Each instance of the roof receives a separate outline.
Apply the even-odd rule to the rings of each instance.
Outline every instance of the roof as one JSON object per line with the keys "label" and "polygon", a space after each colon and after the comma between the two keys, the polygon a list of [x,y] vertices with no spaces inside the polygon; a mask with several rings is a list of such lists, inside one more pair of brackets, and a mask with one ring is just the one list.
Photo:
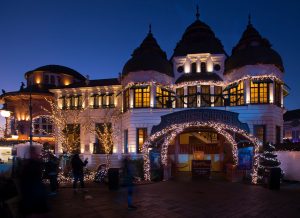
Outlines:
{"label": "roof", "polygon": [[185,56],[188,54],[204,53],[219,54],[223,54],[227,55],[220,40],[216,37],[214,33],[208,25],[201,21],[200,21],[197,16],[197,20],[189,26],[188,26],[183,35],[181,39],[177,44],[174,50],[172,57],[179,56]]}
{"label": "roof", "polygon": [[168,61],[166,53],[161,49],[156,40],[153,36],[150,29],[149,33],[138,48],[136,48],[131,56],[132,56],[123,67],[122,75],[125,76],[129,73],[132,72],[152,70],[165,74],[173,77],[172,64]]}
{"label": "roof", "polygon": [[70,68],[64,66],[58,65],[44,65],[46,66],[42,66],[30,71],[26,72],[25,74],[25,78],[26,78],[32,73],[36,71],[48,71],[54,73],[61,73],[65,74],[70,75],[80,80],[85,80],[85,77],[78,72]]}
{"label": "roof", "polygon": [[54,87],[53,85],[49,85],[35,84],[36,85],[28,86],[25,88],[24,88],[21,86],[19,91],[7,92],[3,92],[2,90],[2,96],[1,94],[0,98],[3,98],[9,96],[13,96],[25,94],[31,94],[29,93],[36,94],[40,94],[53,95],[49,91],[50,88]]}
{"label": "roof", "polygon": [[84,81],[73,83],[67,86],[55,87],[51,89],[57,89],[72,88],[89,87],[101,86],[105,86],[120,85],[120,80],[119,82],[118,78],[111,78],[107,79],[103,79],[93,80]]}
{"label": "roof", "polygon": [[291,110],[286,112],[285,114],[284,112],[283,118],[285,122],[287,121],[291,121],[296,119],[300,119],[300,109],[294,109],[296,110]]}
{"label": "roof", "polygon": [[279,68],[283,73],[284,69],[282,61],[280,55],[276,51],[272,49],[269,41],[261,36],[257,30],[253,26],[249,21],[246,29],[243,33],[241,38],[236,46],[232,50],[232,55],[226,60],[225,65],[225,74],[230,73],[234,69],[242,67],[246,65],[267,64],[273,64]]}
{"label": "roof", "polygon": [[176,80],[175,84],[178,84],[183,82],[196,81],[200,80],[203,81],[223,81],[221,77],[215,73],[206,72],[203,72],[199,73],[186,73],[184,74]]}

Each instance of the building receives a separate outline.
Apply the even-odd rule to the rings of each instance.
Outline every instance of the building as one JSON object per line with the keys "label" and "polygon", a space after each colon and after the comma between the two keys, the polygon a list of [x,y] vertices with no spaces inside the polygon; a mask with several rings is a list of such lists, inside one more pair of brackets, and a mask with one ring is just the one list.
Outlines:
{"label": "building", "polygon": [[300,110],[298,109],[294,110],[291,110],[286,112],[283,117],[284,121],[284,140],[295,143],[298,142],[300,142]]}
{"label": "building", "polygon": [[21,84],[20,90],[11,92],[2,91],[2,95],[0,97],[0,103],[4,104],[0,114],[6,118],[5,139],[12,141],[29,140],[30,136],[30,112],[29,103],[31,100],[32,110],[32,126],[33,140],[43,143],[47,142],[54,143],[53,131],[54,127],[52,122],[45,110],[46,108],[48,111],[50,106],[47,100],[53,100],[53,93],[49,92],[49,89],[59,86],[62,87],[70,84],[74,82],[85,80],[83,76],[74,70],[63,66],[55,65],[46,65],[27,72],[25,74],[25,78],[27,82],[26,87],[24,83]]}
{"label": "building", "polygon": [[[132,56],[125,64],[120,78],[90,80],[79,75],[71,75],[78,79],[62,86],[55,86],[49,89],[61,110],[69,114],[67,123],[73,131],[69,134],[67,138],[78,138],[76,150],[91,158],[91,164],[97,164],[103,153],[103,141],[98,141],[95,132],[89,130],[86,126],[103,129],[104,123],[110,122],[110,128],[117,132],[113,145],[112,153],[113,161],[117,162],[118,158],[123,154],[131,153],[141,156],[151,150],[160,152],[162,161],[165,165],[168,158],[176,162],[181,171],[191,171],[191,159],[204,159],[211,160],[211,170],[216,171],[222,171],[227,163],[238,163],[239,156],[236,150],[245,146],[255,146],[254,153],[256,153],[258,144],[266,142],[278,143],[282,141],[284,102],[284,97],[286,93],[284,82],[284,67],[280,56],[271,46],[268,40],[262,37],[252,24],[250,19],[239,41],[233,49],[230,56],[226,53],[221,42],[208,25],[201,21],[197,12],[195,21],[187,27],[169,59],[164,51],[160,47],[151,31],[151,25],[147,35],[140,45],[133,52]],[[56,152],[60,153],[64,151],[63,143],[59,141],[56,145]],[[121,111],[118,119],[110,119],[113,111]],[[5,95],[1,98],[6,100]]]}

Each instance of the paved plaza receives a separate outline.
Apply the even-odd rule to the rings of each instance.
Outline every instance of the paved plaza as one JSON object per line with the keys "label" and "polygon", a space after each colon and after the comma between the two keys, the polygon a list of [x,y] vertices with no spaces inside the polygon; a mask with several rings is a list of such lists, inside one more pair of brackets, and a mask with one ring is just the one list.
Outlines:
{"label": "paved plaza", "polygon": [[173,180],[169,181],[137,186],[134,193],[134,203],[138,208],[135,210],[128,210],[126,202],[127,192],[126,188],[122,188],[117,191],[109,191],[106,185],[100,184],[87,184],[88,192],[74,194],[72,188],[66,187],[60,189],[58,195],[50,197],[51,213],[52,217],[100,218],[121,217],[138,217],[142,218],[151,217],[223,217],[300,217],[300,183],[293,183],[283,184],[280,191],[274,191],[258,186],[240,183],[233,183],[224,181],[204,180],[192,181],[187,179],[185,180]]}

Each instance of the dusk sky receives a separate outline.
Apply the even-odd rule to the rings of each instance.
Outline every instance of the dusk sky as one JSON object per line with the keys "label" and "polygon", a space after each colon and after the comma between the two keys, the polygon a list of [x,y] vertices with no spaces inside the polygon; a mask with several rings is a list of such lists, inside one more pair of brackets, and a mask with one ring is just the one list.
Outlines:
{"label": "dusk sky", "polygon": [[188,25],[195,21],[195,14],[196,4],[199,4],[200,12],[200,20],[209,25],[223,44],[226,51],[230,56],[232,47],[236,45],[247,25],[249,11],[252,16],[252,23],[259,32],[270,41],[274,48],[282,57],[285,69],[285,82],[291,89],[290,94],[285,100],[286,109],[293,109],[300,108],[300,76],[298,70],[300,47],[300,1],[294,0],[283,1],[275,0],[254,0],[250,1],[228,0],[218,0],[214,1],[208,0],[139,0],[114,1],[90,0],[28,0],[24,1],[6,0],[0,0],[0,69],[1,75],[0,88],[9,91],[19,90],[21,81],[24,81],[24,73],[44,65],[53,64],[63,65],[74,69],[84,75],[89,75],[91,79],[117,77],[133,51],[141,42],[147,34],[149,24],[152,23],[152,31],[160,46],[170,57],[176,45]]}

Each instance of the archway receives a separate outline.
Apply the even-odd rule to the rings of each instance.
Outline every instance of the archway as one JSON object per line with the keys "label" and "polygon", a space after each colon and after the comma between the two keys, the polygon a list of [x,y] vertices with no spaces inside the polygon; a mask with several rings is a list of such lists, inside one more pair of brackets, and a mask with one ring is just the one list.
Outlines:
{"label": "archway", "polygon": [[[238,165],[237,143],[232,135],[233,134],[238,134],[242,136],[248,140],[252,143],[254,148],[254,152],[252,168],[252,183],[256,184],[257,180],[258,158],[259,142],[257,138],[250,134],[244,129],[240,128],[243,125],[232,125],[219,121],[190,121],[195,119],[191,116],[187,117],[186,115],[189,110],[184,111],[180,112],[172,113],[177,115],[184,114],[186,122],[176,122],[170,123],[169,121],[167,126],[163,122],[167,120],[166,117],[162,117],[162,122],[158,126],[153,127],[154,130],[149,138],[145,142],[143,146],[144,168],[144,175],[146,180],[150,180],[150,171],[149,148],[154,141],[163,136],[164,140],[161,147],[161,158],[163,166],[167,163],[167,153],[170,143],[176,136],[184,131],[189,128],[210,128],[217,132],[218,134],[222,135],[231,146],[232,154],[234,163]],[[202,110],[200,113],[204,111],[202,108],[197,110]],[[216,112],[218,110],[211,110],[212,112]],[[199,114],[200,111],[195,112]],[[226,118],[227,121],[231,119]],[[165,128],[159,128],[163,126]],[[229,114],[226,112],[227,116]]]}

